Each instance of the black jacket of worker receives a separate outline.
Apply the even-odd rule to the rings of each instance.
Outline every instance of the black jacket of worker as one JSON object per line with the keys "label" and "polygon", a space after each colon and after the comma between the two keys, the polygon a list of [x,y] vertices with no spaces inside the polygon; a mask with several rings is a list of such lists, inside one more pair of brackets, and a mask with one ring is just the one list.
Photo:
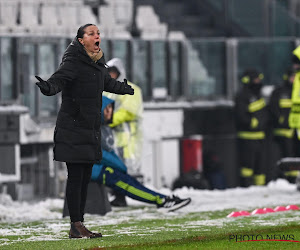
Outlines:
{"label": "black jacket of worker", "polygon": [[[235,101],[235,110],[237,131],[238,143],[238,154],[240,169],[240,177],[241,175],[240,185],[246,187],[254,184],[257,185],[264,185],[266,181],[265,171],[265,139],[266,135],[265,133],[269,124],[268,112],[265,100],[261,94],[261,90],[262,84],[257,82],[261,75],[255,71],[246,71],[243,78],[242,78],[243,85],[239,92],[237,93]],[[243,82],[244,77],[245,81]]]}
{"label": "black jacket of worker", "polygon": [[54,159],[58,161],[74,163],[94,163],[100,161],[102,157],[101,148],[101,135],[100,131],[101,117],[102,91],[112,92],[118,94],[124,94],[125,89],[124,84],[111,78],[105,66],[104,55],[96,63],[91,59],[77,39],[76,37],[66,50],[59,68],[47,81],[50,87],[50,91],[42,94],[49,95],[54,95],[62,90],[62,103],[58,114],[54,136]]}
{"label": "black jacket of worker", "polygon": [[[260,90],[261,86],[254,84],[244,84],[240,90],[237,94],[235,100],[235,106],[236,126],[238,132],[262,132],[266,131],[269,122],[268,113],[265,100],[262,96]],[[263,139],[261,138],[243,138],[246,139]]]}
{"label": "black jacket of worker", "polygon": [[[291,99],[292,89],[293,85],[287,79],[284,83],[274,89],[271,96],[269,106],[271,114],[272,127],[275,129],[287,129],[293,131],[293,129],[290,129],[288,120],[291,107],[292,104]],[[284,130],[282,131],[286,131],[288,130]],[[283,133],[282,136],[284,136]]]}
{"label": "black jacket of worker", "polygon": [[[272,93],[270,100],[269,106],[272,119],[272,124],[274,139],[278,144],[280,151],[277,159],[287,157],[299,157],[299,133],[298,129],[291,128],[289,124],[289,119],[290,113],[292,106],[292,101],[291,99],[293,87],[293,83],[290,78],[294,73],[293,69],[289,69],[285,75],[287,79],[280,85],[276,87]],[[274,178],[286,178],[290,183],[295,183],[296,179],[298,175],[298,171],[283,171],[277,168],[277,171],[272,171]]]}

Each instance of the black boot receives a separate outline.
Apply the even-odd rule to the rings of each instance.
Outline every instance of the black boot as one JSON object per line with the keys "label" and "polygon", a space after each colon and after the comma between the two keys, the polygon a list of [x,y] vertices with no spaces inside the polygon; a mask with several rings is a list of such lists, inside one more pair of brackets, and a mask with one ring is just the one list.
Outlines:
{"label": "black boot", "polygon": [[117,207],[127,207],[127,203],[126,200],[125,195],[124,195],[120,193],[114,192],[113,194],[115,195],[115,199],[109,203],[112,204],[110,205]]}
{"label": "black boot", "polygon": [[240,186],[243,187],[248,187],[254,185],[253,177],[241,177],[240,180]]}

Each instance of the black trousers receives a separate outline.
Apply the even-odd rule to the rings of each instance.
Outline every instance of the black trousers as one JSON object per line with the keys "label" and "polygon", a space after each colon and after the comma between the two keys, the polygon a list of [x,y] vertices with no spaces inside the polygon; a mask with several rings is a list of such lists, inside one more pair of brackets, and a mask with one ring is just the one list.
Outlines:
{"label": "black trousers", "polygon": [[84,221],[84,211],[86,202],[88,186],[91,176],[92,168],[93,164],[87,163],[67,163],[68,175],[66,191],[66,197],[70,216],[71,222]]}
{"label": "black trousers", "polygon": [[266,143],[265,139],[259,140],[254,140],[238,139],[238,144],[239,164],[241,169],[245,168],[250,169],[254,172],[249,176],[243,176],[241,173],[241,186],[246,187],[252,185],[253,185],[253,176],[256,175],[265,175],[266,173]]}
{"label": "black trousers", "polygon": [[[280,151],[280,156],[281,158],[286,157],[299,157],[300,155],[300,143],[296,133],[293,138],[290,138],[275,136],[274,140],[278,143]],[[286,178],[290,183],[295,183],[297,175],[296,173],[286,175],[288,172],[281,171],[280,169],[277,169],[276,177],[282,178]],[[289,171],[292,172],[296,172],[294,171]]]}
{"label": "black trousers", "polygon": [[300,152],[299,147],[300,147],[300,143],[297,137],[297,135],[296,134],[293,138],[289,138],[277,136],[274,137],[274,139],[278,144],[280,148],[281,157],[298,157],[300,156]]}
{"label": "black trousers", "polygon": [[254,174],[265,174],[266,172],[266,143],[264,139],[262,140],[253,140],[239,139],[238,142],[239,158],[240,166],[242,167],[246,167],[253,170]]}

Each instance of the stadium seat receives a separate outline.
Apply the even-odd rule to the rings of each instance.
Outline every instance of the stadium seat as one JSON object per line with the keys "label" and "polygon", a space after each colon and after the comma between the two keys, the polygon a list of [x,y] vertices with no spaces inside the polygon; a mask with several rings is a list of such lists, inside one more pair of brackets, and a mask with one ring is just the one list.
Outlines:
{"label": "stadium seat", "polygon": [[150,6],[140,6],[137,8],[136,19],[137,27],[142,30],[147,28],[147,26],[156,26],[160,24],[158,16],[155,13],[153,7],[149,5]]}
{"label": "stadium seat", "polygon": [[129,28],[132,22],[133,8],[133,4],[132,0],[113,0],[109,2],[111,3],[110,4],[113,9],[113,14],[117,24],[122,25],[127,28]]}
{"label": "stadium seat", "polygon": [[79,19],[80,25],[82,25],[88,23],[96,24],[97,26],[98,22],[97,17],[95,15],[92,11],[91,7],[89,6],[83,5],[79,10],[80,14],[79,15]]}
{"label": "stadium seat", "polygon": [[41,23],[42,29],[44,34],[53,35],[62,35],[64,34],[64,30],[62,28],[61,21],[59,15],[59,1],[55,0],[44,0],[39,2],[41,3],[40,10]]}
{"label": "stadium seat", "polygon": [[150,39],[163,39],[167,38],[168,29],[166,24],[164,23],[160,23],[159,17],[158,16],[154,11],[153,7],[149,5],[150,6],[147,5],[143,6],[139,6],[137,9],[136,18],[136,22],[137,26],[141,31],[141,38],[149,40]]}
{"label": "stadium seat", "polygon": [[106,38],[125,39],[130,39],[132,35],[128,32],[128,28],[123,24],[121,24],[117,23],[114,12],[115,11],[111,5],[107,5],[109,6],[101,6],[99,7],[100,25],[100,31]]}
{"label": "stadium seat", "polygon": [[39,4],[39,2],[35,0],[27,0],[23,1],[20,1],[20,24],[14,31],[14,32],[19,33],[40,33],[41,29],[38,18]]}
{"label": "stadium seat", "polygon": [[175,41],[185,41],[187,39],[184,33],[185,32],[179,31],[170,31],[168,34],[168,40]]}
{"label": "stadium seat", "polygon": [[1,34],[6,34],[13,33],[17,26],[17,17],[19,6],[18,1],[16,0],[3,0],[1,1],[0,2],[0,16],[1,20],[0,31]]}
{"label": "stadium seat", "polygon": [[59,17],[61,21],[61,24],[66,34],[66,35],[73,36],[76,34],[78,27],[81,25],[79,15],[80,11],[78,10],[83,7],[83,3],[82,0],[74,0],[72,1],[66,0],[60,2],[59,7]]}
{"label": "stadium seat", "polygon": [[110,6],[100,6],[98,10],[99,14],[100,24],[103,25],[112,25],[116,24],[116,21],[114,17],[114,12],[112,7]]}
{"label": "stadium seat", "polygon": [[117,25],[113,25],[115,26],[110,27],[109,36],[112,39],[131,39],[132,35],[131,37],[130,31],[129,33],[127,30],[125,30],[123,26]]}

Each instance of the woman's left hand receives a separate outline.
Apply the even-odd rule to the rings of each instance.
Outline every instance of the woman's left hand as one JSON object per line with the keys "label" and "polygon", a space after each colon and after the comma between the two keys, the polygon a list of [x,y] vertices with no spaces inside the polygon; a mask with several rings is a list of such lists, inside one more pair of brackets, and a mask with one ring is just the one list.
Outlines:
{"label": "woman's left hand", "polygon": [[127,83],[127,79],[124,79],[124,92],[125,94],[134,95],[134,89],[128,84]]}

